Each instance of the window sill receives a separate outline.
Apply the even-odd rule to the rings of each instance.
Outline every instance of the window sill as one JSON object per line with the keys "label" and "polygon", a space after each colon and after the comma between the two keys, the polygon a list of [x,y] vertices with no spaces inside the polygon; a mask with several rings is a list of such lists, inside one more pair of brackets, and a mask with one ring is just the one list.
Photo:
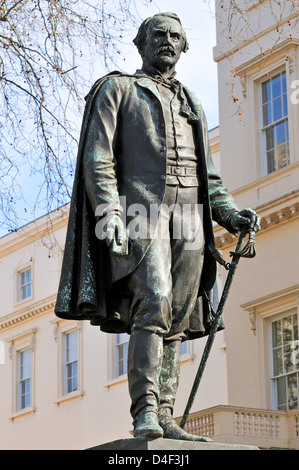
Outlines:
{"label": "window sill", "polygon": [[[104,384],[104,387],[109,390],[112,387],[128,381],[127,374],[120,375],[122,376],[116,378],[109,381]],[[188,353],[181,356],[180,364],[188,363],[190,362],[191,364],[194,360],[194,355],[192,354],[188,354]]]}
{"label": "window sill", "polygon": [[15,419],[26,416],[30,414],[32,415],[35,413],[36,409],[35,407],[29,407],[19,411],[12,414],[9,419],[10,419],[13,423]]}
{"label": "window sill", "polygon": [[84,395],[84,392],[82,391],[77,391],[70,393],[59,398],[53,403],[58,407],[62,404],[73,400],[76,399],[82,399]]}
{"label": "window sill", "polygon": [[124,374],[120,376],[105,383],[104,386],[107,390],[111,389],[109,388],[114,386],[128,381],[127,374]]}
{"label": "window sill", "polygon": [[13,307],[15,308],[19,308],[20,306],[25,305],[28,303],[32,302],[34,299],[33,295],[29,296],[31,297],[27,297],[24,299],[18,300],[14,303]]}
{"label": "window sill", "polygon": [[191,354],[186,353],[188,354],[183,354],[181,357],[180,363],[182,364],[190,362],[191,364],[194,360],[194,356],[195,355]]}

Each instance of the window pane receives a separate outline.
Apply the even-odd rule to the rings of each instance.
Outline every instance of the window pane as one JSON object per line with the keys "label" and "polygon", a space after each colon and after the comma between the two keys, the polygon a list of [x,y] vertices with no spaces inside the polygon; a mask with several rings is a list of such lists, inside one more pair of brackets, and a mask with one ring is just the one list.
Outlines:
{"label": "window pane", "polygon": [[297,314],[295,314],[293,318],[293,323],[294,335],[294,339],[295,341],[299,339],[298,336],[298,321]]}
{"label": "window pane", "polygon": [[18,300],[23,300],[31,296],[31,269],[29,269],[21,273],[19,273],[19,293],[20,299]]}
{"label": "window pane", "polygon": [[265,103],[271,100],[271,93],[270,80],[267,80],[269,81],[263,83],[262,86],[262,102]]}
{"label": "window pane", "polygon": [[20,353],[20,380],[25,379],[30,377],[31,373],[30,371],[31,367],[30,366],[31,352],[29,349]]}
{"label": "window pane", "polygon": [[283,103],[283,117],[286,117],[288,113],[287,99],[287,95],[285,93],[282,97]]}
{"label": "window pane", "polygon": [[275,126],[275,132],[276,144],[278,144],[286,141],[286,137],[285,130],[286,132],[285,126],[285,122],[283,122]]}
{"label": "window pane", "polygon": [[283,343],[285,344],[291,342],[292,340],[292,317],[291,315],[288,316],[283,318]]}
{"label": "window pane", "polygon": [[281,345],[281,322],[280,320],[278,321],[273,322],[272,327],[272,344],[274,348]]}
{"label": "window pane", "polygon": [[267,126],[267,125],[272,123],[271,108],[271,102],[267,102],[269,103],[263,105],[263,126]]}
{"label": "window pane", "polygon": [[267,151],[273,149],[274,147],[274,138],[273,134],[274,128],[272,127],[266,130],[266,139]]}
{"label": "window pane", "polygon": [[272,78],[271,82],[272,86],[272,99],[273,99],[281,95],[281,80],[280,75],[278,75],[273,78]]}
{"label": "window pane", "polygon": [[68,334],[66,334],[66,363],[71,362],[77,360],[77,330],[73,332]]}
{"label": "window pane", "polygon": [[283,371],[282,351],[282,350],[280,348],[273,351],[273,370],[274,376],[282,375]]}
{"label": "window pane", "polygon": [[282,101],[280,96],[274,100],[273,101],[272,105],[273,107],[273,121],[276,121],[282,118]]}
{"label": "window pane", "polygon": [[277,401],[278,409],[281,410],[285,410],[287,409],[286,390],[286,381],[284,377],[282,378],[277,379],[276,383],[277,385]]}
{"label": "window pane", "polygon": [[288,404],[289,409],[293,409],[298,407],[298,389],[297,374],[293,374],[289,376],[288,376],[287,380],[288,388]]}
{"label": "window pane", "polygon": [[21,410],[30,406],[30,402],[31,398],[30,396],[31,392],[31,350],[29,349],[19,353],[18,357],[19,363],[18,391],[18,408]]}
{"label": "window pane", "polygon": [[128,353],[129,341],[129,337],[130,336],[125,333],[120,333],[122,334],[117,334],[116,341],[116,377],[118,377],[122,375],[127,373],[127,361]]}
{"label": "window pane", "polygon": [[284,347],[283,355],[284,353],[284,373],[292,372],[294,370],[293,359],[293,355],[292,357],[293,350],[291,347],[291,345],[288,345]]}
{"label": "window pane", "polygon": [[187,341],[183,341],[185,342],[182,342],[181,351],[181,355],[187,354],[188,350],[187,345]]}
{"label": "window pane", "polygon": [[277,149],[277,165],[278,169],[281,168],[285,167],[288,163],[288,144],[282,144],[284,145],[280,145]]}
{"label": "window pane", "polygon": [[78,331],[73,331],[73,332],[65,334],[65,393],[70,393],[78,390]]}
{"label": "window pane", "polygon": [[281,74],[282,86],[282,93],[286,93],[287,89],[286,80],[286,72],[284,72]]}
{"label": "window pane", "polygon": [[267,152],[267,167],[268,173],[274,172],[276,168],[275,167],[274,150],[271,150]]}

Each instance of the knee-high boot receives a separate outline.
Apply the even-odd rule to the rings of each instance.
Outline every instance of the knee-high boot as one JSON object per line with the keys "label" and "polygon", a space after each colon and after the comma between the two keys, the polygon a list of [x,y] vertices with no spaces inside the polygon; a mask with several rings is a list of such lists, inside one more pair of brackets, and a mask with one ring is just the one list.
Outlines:
{"label": "knee-high boot", "polygon": [[193,441],[211,442],[211,439],[206,437],[189,434],[178,426],[173,417],[173,412],[176,395],[179,383],[180,369],[181,345],[181,341],[164,342],[162,368],[160,378],[160,399],[158,415],[159,419],[159,423],[163,430],[164,434],[164,438]]}
{"label": "knee-high boot", "polygon": [[131,334],[129,343],[128,360],[128,374],[129,392],[132,400],[131,407],[131,414],[133,418],[134,430],[134,437],[148,437],[155,438],[163,436],[163,432],[158,422],[159,384],[159,379],[161,371],[163,355],[163,338],[156,334],[146,330],[136,329]]}

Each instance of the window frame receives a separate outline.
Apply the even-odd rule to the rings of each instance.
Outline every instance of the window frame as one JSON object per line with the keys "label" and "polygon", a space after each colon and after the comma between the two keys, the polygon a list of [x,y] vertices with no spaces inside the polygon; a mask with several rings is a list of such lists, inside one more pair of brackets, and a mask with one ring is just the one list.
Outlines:
{"label": "window frame", "polygon": [[[31,378],[32,372],[32,362],[31,349],[28,347],[17,352],[17,371],[18,369],[17,376],[17,411],[22,411],[27,409],[25,408],[30,408],[31,404],[32,396],[32,376]],[[24,365],[21,360],[24,356],[25,353],[28,353],[29,361],[29,373],[26,377],[22,377],[22,368]],[[27,389],[27,383],[29,383],[29,392],[23,393],[22,387],[24,383]],[[29,395],[29,402],[26,406],[26,395]],[[25,403],[22,407],[22,400],[25,395]]]}
{"label": "window frame", "polygon": [[258,359],[257,382],[259,394],[258,399],[260,408],[269,409],[275,409],[275,400],[273,399],[272,378],[272,366],[271,333],[270,326],[273,321],[286,315],[290,312],[297,313],[297,320],[299,325],[299,284],[252,301],[246,304],[240,306],[248,313],[252,332],[256,338],[257,350],[256,354]]}
{"label": "window frame", "polygon": [[[299,365],[291,371],[284,371],[280,374],[275,375],[274,366],[273,350],[280,348],[282,351],[282,365],[284,370],[284,350],[287,345],[282,337],[282,342],[280,346],[273,347],[273,332],[272,328],[274,323],[285,319],[290,316],[295,317],[297,321],[297,337],[298,338],[294,339],[294,328],[292,328],[292,339],[291,343],[299,340],[298,331],[298,313],[296,309],[292,309],[282,313],[281,315],[276,315],[274,318],[270,319],[269,326],[269,335],[270,357],[270,365],[271,369],[270,373],[271,387],[272,407],[276,410],[289,411],[293,409],[299,409]],[[287,378],[293,374],[297,375],[297,408],[290,408],[289,405],[288,395]],[[285,379],[286,408],[287,409],[279,408],[278,399],[277,401],[278,393],[277,387],[279,379]],[[293,320],[292,325],[293,327]]]}
{"label": "window frame", "polygon": [[[57,344],[57,396],[54,402],[58,407],[63,403],[76,398],[83,398],[84,394],[83,389],[83,373],[82,369],[83,365],[83,322],[75,322],[64,320],[56,320],[50,322],[54,327],[54,338]],[[65,355],[65,343],[66,335],[71,333],[77,330],[77,389],[71,392],[66,392]]]}
{"label": "window frame", "polygon": [[[116,379],[120,378],[127,375],[127,361],[129,342],[129,337],[130,336],[125,333],[119,333],[121,334],[116,334],[115,339],[115,364],[114,375]],[[121,374],[120,369],[120,363],[122,363],[122,368],[123,372]],[[120,358],[120,347],[123,352],[122,354],[122,358]],[[122,340],[118,341],[120,336],[122,336]]]}
{"label": "window frame", "polygon": [[[34,267],[33,262],[30,262],[16,268],[15,271],[15,305],[17,306],[20,304],[33,300],[34,296]],[[30,293],[31,294],[26,297],[22,298],[21,293],[21,288],[26,284],[22,285],[21,282],[21,278],[22,274],[30,270],[31,274],[30,279]]]}
{"label": "window frame", "polygon": [[[63,345],[64,353],[63,351],[64,360],[63,371],[64,369],[63,378],[63,387],[64,395],[68,395],[71,393],[78,391],[78,382],[79,374],[78,376],[79,360],[79,332],[77,328],[70,331],[63,332]],[[73,347],[67,344],[67,340],[76,332],[76,358],[71,361],[68,357],[68,351]],[[70,387],[73,389],[70,391],[68,390],[69,384],[69,380],[72,384],[75,376],[77,384],[76,388]],[[73,365],[76,364],[76,375],[73,374]],[[72,375],[69,375],[68,369],[71,364],[71,369]]]}
{"label": "window frame", "polygon": [[[37,328],[33,328],[29,330],[21,332],[20,334],[8,339],[7,338],[9,357],[12,362],[12,379],[11,412],[10,418],[13,422],[17,418],[35,413],[36,409],[35,404],[35,348]],[[21,352],[30,351],[30,404],[20,410],[19,381],[19,360]]]}
{"label": "window frame", "polygon": [[[299,115],[298,106],[293,105],[290,101],[292,90],[291,85],[292,81],[297,79],[296,72],[296,59],[299,46],[292,40],[286,40],[276,45],[271,51],[271,54],[266,53],[263,57],[259,54],[242,63],[234,69],[234,75],[239,78],[240,93],[243,95],[244,103],[242,106],[244,110],[245,122],[248,126],[248,137],[250,144],[252,159],[252,163],[249,168],[252,173],[252,181],[256,181],[264,178],[274,180],[280,178],[281,172],[288,171],[289,166],[297,162],[296,157],[296,150],[299,144],[299,135],[297,131]],[[289,165],[283,168],[278,171],[267,174],[263,171],[262,162],[262,141],[261,128],[263,127],[261,109],[261,83],[282,70],[286,70],[286,78],[288,98],[289,161]]]}
{"label": "window frame", "polygon": [[[289,110],[290,106],[289,102],[288,83],[288,74],[285,67],[279,67],[267,73],[267,78],[263,77],[259,82],[259,109],[260,123],[261,145],[261,170],[262,176],[267,176],[289,166],[291,162],[290,141],[289,118]],[[272,129],[276,132],[276,127],[285,122],[285,131],[286,139],[284,145],[287,149],[286,159],[287,163],[283,166],[279,168],[278,165],[277,150],[280,146],[275,144],[275,138],[273,138],[274,164],[274,169],[270,171],[268,166],[267,130]],[[282,114],[283,112],[283,95],[286,95],[287,114],[276,120],[272,119],[271,123],[264,124],[264,107],[267,103],[271,103],[271,113],[273,117],[273,103],[279,96],[282,103]],[[281,94],[273,99],[272,92],[272,80],[278,76],[282,77],[282,74],[285,74],[285,92],[282,88],[282,79],[280,82]],[[268,82],[270,83],[271,94],[270,99],[265,102],[263,100],[263,85]]]}

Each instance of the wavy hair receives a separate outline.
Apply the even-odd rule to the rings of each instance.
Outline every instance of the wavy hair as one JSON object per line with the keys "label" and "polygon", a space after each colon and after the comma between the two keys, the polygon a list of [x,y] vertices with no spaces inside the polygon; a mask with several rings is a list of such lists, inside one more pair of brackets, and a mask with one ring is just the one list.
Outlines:
{"label": "wavy hair", "polygon": [[[143,21],[139,28],[136,36],[133,41],[137,48],[140,54],[142,55],[143,49],[146,42],[147,33],[150,28],[152,23],[156,18],[161,17],[165,17],[173,19],[179,22],[180,25],[182,26],[181,22],[179,18],[175,13],[169,12],[159,13],[151,17],[150,17]],[[182,27],[182,33],[184,41],[184,44],[182,48],[182,52],[186,52],[189,48],[189,44],[188,44],[185,32]]]}

